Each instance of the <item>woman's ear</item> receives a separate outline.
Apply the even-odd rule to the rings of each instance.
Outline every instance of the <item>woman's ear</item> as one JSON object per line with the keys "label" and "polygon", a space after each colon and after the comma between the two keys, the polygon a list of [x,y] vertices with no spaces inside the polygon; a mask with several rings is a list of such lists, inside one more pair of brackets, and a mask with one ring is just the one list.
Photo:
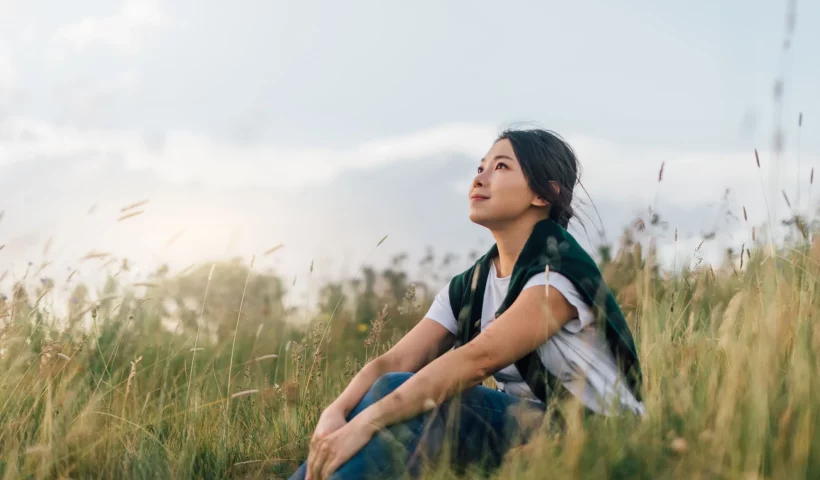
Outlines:
{"label": "woman's ear", "polygon": [[[545,207],[550,205],[551,203],[542,197],[537,195],[533,201],[531,205],[539,207]],[[555,181],[550,181],[549,183],[554,190],[557,196],[559,194],[561,189],[559,184]]]}

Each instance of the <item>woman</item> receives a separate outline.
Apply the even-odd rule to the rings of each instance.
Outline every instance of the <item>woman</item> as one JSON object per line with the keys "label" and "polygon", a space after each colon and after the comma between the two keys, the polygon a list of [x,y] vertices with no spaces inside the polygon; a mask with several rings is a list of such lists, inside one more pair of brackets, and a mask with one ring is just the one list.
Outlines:
{"label": "woman", "polygon": [[[291,478],[326,479],[395,478],[407,472],[417,475],[423,460],[435,460],[445,444],[451,447],[452,458],[458,466],[498,467],[508,449],[527,441],[530,434],[512,410],[543,413],[549,397],[557,395],[575,396],[590,414],[613,414],[625,411],[643,415],[640,391],[641,374],[632,336],[617,305],[594,262],[566,230],[572,211],[573,188],[578,181],[578,162],[570,146],[555,134],[541,130],[511,130],[500,135],[480,163],[469,192],[470,220],[489,229],[496,242],[489,252],[440,291],[425,317],[389,351],[366,365],[321,416],[312,438],[308,460]],[[491,374],[497,382],[498,391],[478,385]],[[452,438],[444,439],[450,427],[454,429]]]}

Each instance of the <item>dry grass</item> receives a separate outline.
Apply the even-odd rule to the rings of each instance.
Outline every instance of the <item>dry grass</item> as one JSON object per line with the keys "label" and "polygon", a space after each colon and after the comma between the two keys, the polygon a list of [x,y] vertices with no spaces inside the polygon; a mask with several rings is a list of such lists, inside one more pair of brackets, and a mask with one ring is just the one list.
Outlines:
{"label": "dry grass", "polygon": [[[328,293],[325,312],[304,332],[284,321],[290,313],[274,302],[278,280],[235,264],[191,270],[183,277],[157,277],[151,281],[150,298],[138,299],[127,289],[104,292],[96,305],[73,305],[74,320],[52,318],[32,304],[48,302],[48,294],[19,290],[0,304],[0,470],[1,478],[286,478],[305,457],[309,437],[322,407],[339,393],[354,371],[397,339],[423,313],[414,288],[409,295],[380,296],[367,322],[355,316],[365,301],[355,291],[350,305]],[[636,244],[626,243],[603,270],[624,308],[633,329],[646,376],[646,418],[584,419],[568,405],[565,428],[560,433],[544,428],[528,453],[512,457],[496,475],[500,478],[820,478],[820,328],[820,239],[797,244],[768,253],[758,245],[745,245],[733,268],[698,267],[663,273],[656,266],[652,247],[646,253]],[[86,332],[76,319],[93,314],[96,327]],[[438,468],[429,478],[453,478],[450,471]],[[175,321],[176,331],[161,326],[169,317]],[[170,300],[180,306],[174,315],[165,307]]]}

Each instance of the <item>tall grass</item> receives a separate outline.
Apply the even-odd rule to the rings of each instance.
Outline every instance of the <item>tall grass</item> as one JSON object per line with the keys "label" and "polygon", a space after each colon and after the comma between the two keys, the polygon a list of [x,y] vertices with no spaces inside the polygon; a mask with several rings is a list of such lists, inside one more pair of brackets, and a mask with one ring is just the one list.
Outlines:
{"label": "tall grass", "polygon": [[[5,478],[286,478],[306,456],[309,437],[320,413],[362,364],[385,350],[420,318],[432,297],[415,298],[416,290],[363,299],[361,289],[325,288],[319,300],[328,306],[305,330],[285,321],[294,314],[276,302],[278,282],[233,263],[174,277],[158,275],[146,294],[109,284],[96,302],[88,302],[77,292],[68,318],[54,318],[48,311],[48,292],[18,289],[0,304],[0,477]],[[820,478],[820,286],[820,239],[769,250],[759,246],[742,249],[741,257],[719,269],[702,265],[664,273],[656,263],[653,250],[627,240],[602,269],[624,309],[634,333],[645,374],[646,418],[583,418],[568,405],[565,426],[560,431],[545,425],[527,453],[511,459],[495,475],[500,478]],[[381,280],[387,287],[405,284],[395,269]],[[455,475],[444,467],[432,470],[429,478],[451,478]],[[377,303],[363,323],[362,304]],[[93,328],[85,328],[81,320],[93,317]]]}

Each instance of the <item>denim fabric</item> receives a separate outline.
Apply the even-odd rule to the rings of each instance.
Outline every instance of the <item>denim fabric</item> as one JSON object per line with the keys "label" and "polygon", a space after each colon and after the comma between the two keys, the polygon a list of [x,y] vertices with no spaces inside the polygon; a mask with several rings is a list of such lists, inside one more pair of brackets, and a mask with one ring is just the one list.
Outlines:
{"label": "denim fabric", "polygon": [[[391,426],[375,435],[361,450],[337,470],[331,478],[337,480],[376,478],[398,478],[407,473],[414,478],[420,475],[423,463],[439,459],[445,445],[449,448],[450,459],[456,468],[477,467],[487,471],[498,467],[508,449],[526,442],[538,422],[521,422],[521,418],[542,419],[545,406],[541,402],[521,398],[482,386],[477,386],[463,392],[430,412],[404,422]],[[348,417],[348,421],[366,408],[388,395],[411,377],[411,373],[388,373],[377,380]],[[290,478],[296,480],[305,478],[306,468],[304,463]],[[513,411],[526,411],[530,415],[516,415]]]}

